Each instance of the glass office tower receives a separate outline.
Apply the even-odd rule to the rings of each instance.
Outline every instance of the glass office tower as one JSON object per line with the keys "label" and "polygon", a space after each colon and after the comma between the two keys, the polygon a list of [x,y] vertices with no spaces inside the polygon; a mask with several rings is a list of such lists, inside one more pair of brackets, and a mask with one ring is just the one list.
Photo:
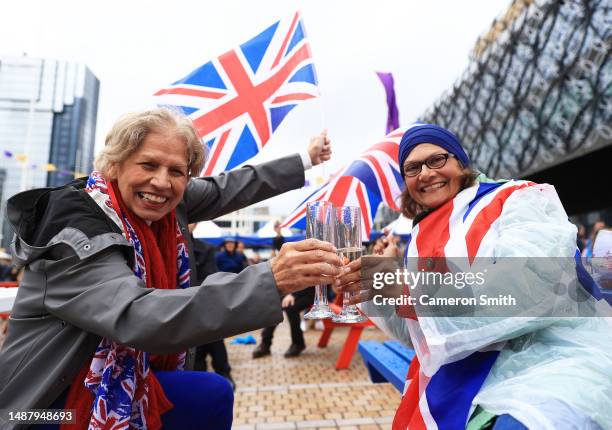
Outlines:
{"label": "glass office tower", "polygon": [[24,57],[0,57],[0,170],[4,172],[1,185],[2,207],[2,246],[7,247],[13,234],[4,219],[6,199],[19,191],[36,187],[61,185],[73,178],[73,172],[89,172],[92,166],[99,88],[99,81],[85,65],[55,60]]}

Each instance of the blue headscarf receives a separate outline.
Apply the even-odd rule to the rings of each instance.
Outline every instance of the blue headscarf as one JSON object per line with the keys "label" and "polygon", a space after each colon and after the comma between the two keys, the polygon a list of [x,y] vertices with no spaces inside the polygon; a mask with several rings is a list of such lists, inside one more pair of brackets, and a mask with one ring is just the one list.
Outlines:
{"label": "blue headscarf", "polygon": [[412,150],[418,145],[422,143],[430,143],[441,147],[454,155],[464,168],[470,165],[469,157],[462,147],[459,138],[449,131],[437,125],[431,124],[417,123],[409,128],[403,135],[400,143],[398,155],[400,170],[404,177],[403,168],[406,159]]}

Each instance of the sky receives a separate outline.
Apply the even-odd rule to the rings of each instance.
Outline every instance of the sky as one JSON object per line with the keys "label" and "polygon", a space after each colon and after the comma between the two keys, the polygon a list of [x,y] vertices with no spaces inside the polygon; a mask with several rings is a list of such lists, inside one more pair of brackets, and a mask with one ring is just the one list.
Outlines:
{"label": "sky", "polygon": [[[85,63],[101,82],[96,137],[96,152],[101,148],[106,133],[120,114],[152,106],[151,94],[182,77],[204,63],[253,37],[276,21],[301,10],[319,81],[320,98],[307,101],[291,111],[254,162],[264,161],[306,149],[309,138],[326,128],[332,141],[333,158],[323,166],[316,167],[306,175],[312,183],[344,166],[384,135],[387,112],[384,89],[374,71],[393,72],[401,127],[410,124],[452,86],[467,66],[470,54],[478,37],[488,30],[493,20],[508,9],[511,0],[379,0],[373,1],[349,0],[202,0],[148,1],[134,0],[94,2],[65,0],[21,0],[4,2],[0,16],[0,55],[24,55]],[[303,189],[264,202],[276,216],[287,215],[309,192]]]}

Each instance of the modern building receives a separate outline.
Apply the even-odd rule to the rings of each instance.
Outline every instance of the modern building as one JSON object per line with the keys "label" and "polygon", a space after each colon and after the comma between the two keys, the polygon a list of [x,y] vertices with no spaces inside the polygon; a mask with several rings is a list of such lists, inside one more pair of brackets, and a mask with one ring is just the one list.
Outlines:
{"label": "modern building", "polygon": [[23,56],[19,57],[0,57],[0,171],[4,172],[0,185],[2,238],[0,243],[5,247],[10,243],[12,232],[4,220],[6,200],[17,192],[35,187],[60,185],[72,179],[76,172],[89,172],[92,166],[99,88],[99,81],[87,67],[81,64]]}
{"label": "modern building", "polygon": [[610,190],[610,167],[612,160],[612,62],[610,57],[612,9],[609,0],[580,1],[528,0],[515,0],[507,11],[476,44],[468,68],[449,91],[421,116],[422,121],[436,123],[455,131],[466,146],[476,168],[492,177],[521,178],[550,183],[555,186],[568,213],[574,215],[597,212],[596,217],[609,218],[612,214],[612,194]]}
{"label": "modern building", "polygon": [[269,207],[255,207],[251,206],[228,214],[215,219],[215,223],[220,227],[226,235],[236,235],[249,236],[253,234],[270,221],[276,221],[281,219],[270,214]]}

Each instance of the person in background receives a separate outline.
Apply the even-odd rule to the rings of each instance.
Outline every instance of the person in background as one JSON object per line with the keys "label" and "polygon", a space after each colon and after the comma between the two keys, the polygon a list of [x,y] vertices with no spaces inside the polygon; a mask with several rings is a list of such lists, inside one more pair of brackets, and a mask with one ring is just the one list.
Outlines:
{"label": "person in background", "polygon": [[578,224],[576,225],[577,229],[577,246],[581,254],[584,249],[587,241],[587,237],[586,228],[583,224]]}
{"label": "person in background", "polygon": [[[315,294],[313,286],[298,292],[286,295],[281,300],[281,305],[287,316],[289,322],[291,335],[291,344],[283,356],[287,358],[299,356],[306,347],[303,332],[300,324],[301,322],[300,313],[313,304]],[[263,329],[261,335],[262,339],[260,344],[253,351],[251,356],[255,359],[260,358],[271,354],[271,348],[273,335],[277,325],[273,325]]]}
{"label": "person in background", "polygon": [[273,245],[272,256],[274,257],[281,248],[282,246],[285,242],[285,240],[282,234],[281,228],[281,224],[278,220],[274,224],[274,230],[276,234],[276,235],[273,239]]}
{"label": "person in background", "polygon": [[[594,277],[601,287],[607,290],[612,290],[612,229],[606,228],[602,228],[597,234],[594,239],[592,264],[594,271]],[[610,299],[606,299],[611,303]]]}
{"label": "person in background", "polygon": [[247,267],[250,263],[245,253],[245,245],[243,241],[237,241],[236,244],[236,253],[240,256],[242,257],[243,267]]}
{"label": "person in background", "polygon": [[15,267],[11,263],[12,256],[7,253],[3,250],[0,250],[0,282],[13,282],[17,280],[17,271]]}
{"label": "person in background", "polygon": [[239,273],[245,268],[244,259],[244,255],[236,252],[236,241],[230,239],[226,239],[223,244],[222,250],[215,256],[216,264],[219,270],[223,272]]}
{"label": "person in background", "polygon": [[[204,344],[196,347],[194,363],[194,370],[207,371],[207,365],[206,360],[208,355],[211,355],[212,367],[217,374],[222,376],[227,379],[235,391],[235,383],[231,375],[231,367],[229,363],[227,351],[223,339]],[[193,251],[193,256],[197,273],[196,278],[196,284],[201,285],[208,276],[219,271],[215,261],[216,248],[212,245],[206,242],[193,237],[193,232],[198,223],[193,223],[188,226],[190,234],[192,235]]]}
{"label": "person in background", "polygon": [[600,229],[594,239],[593,252],[593,257],[598,258],[612,258],[612,230],[608,227]]}
{"label": "person in background", "polygon": [[582,252],[582,257],[589,259],[593,257],[593,246],[597,235],[600,230],[606,228],[605,221],[600,220],[595,222],[591,230],[589,237],[586,242],[584,248]]}

